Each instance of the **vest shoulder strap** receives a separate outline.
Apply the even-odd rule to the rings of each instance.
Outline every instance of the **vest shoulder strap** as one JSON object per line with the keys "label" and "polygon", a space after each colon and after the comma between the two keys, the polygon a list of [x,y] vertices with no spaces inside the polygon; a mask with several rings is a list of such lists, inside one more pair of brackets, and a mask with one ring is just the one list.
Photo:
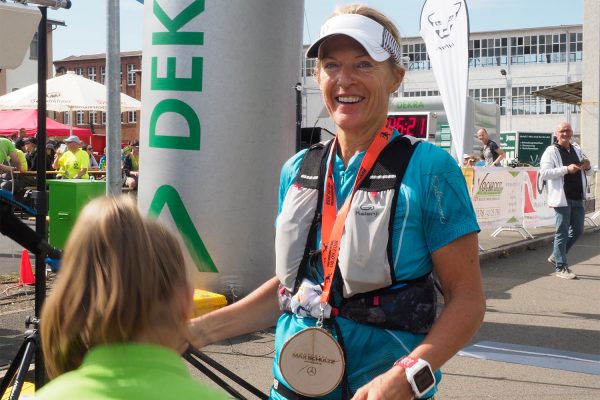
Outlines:
{"label": "vest shoulder strap", "polygon": [[323,178],[325,166],[327,155],[331,146],[332,140],[315,144],[308,149],[303,159],[298,173],[296,177],[295,183],[303,187],[320,190],[321,186],[319,182],[323,183]]}
{"label": "vest shoulder strap", "polygon": [[379,191],[399,187],[414,151],[420,141],[411,138],[406,136],[401,136],[392,141],[382,152],[376,162],[373,168],[360,185],[359,190],[372,191]]}

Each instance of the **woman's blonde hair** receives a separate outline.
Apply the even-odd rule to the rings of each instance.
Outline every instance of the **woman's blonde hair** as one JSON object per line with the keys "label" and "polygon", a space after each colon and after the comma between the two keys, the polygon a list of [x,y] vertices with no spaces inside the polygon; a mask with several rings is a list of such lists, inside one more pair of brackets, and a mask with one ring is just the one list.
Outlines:
{"label": "woman's blonde hair", "polygon": [[141,336],[150,337],[162,327],[169,327],[174,337],[180,337],[183,341],[188,338],[187,319],[191,315],[182,315],[189,311],[181,307],[186,295],[191,296],[190,278],[179,243],[175,236],[157,222],[143,217],[138,210],[135,202],[128,197],[107,197],[94,200],[83,209],[69,237],[65,250],[60,273],[55,287],[43,308],[41,318],[41,343],[48,373],[52,377],[79,367],[87,351],[96,345],[132,341]]}

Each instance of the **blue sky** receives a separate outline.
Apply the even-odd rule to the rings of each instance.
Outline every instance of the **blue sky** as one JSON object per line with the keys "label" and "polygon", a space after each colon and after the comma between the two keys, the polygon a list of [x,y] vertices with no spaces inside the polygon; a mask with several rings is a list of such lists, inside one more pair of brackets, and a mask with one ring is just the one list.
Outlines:
{"label": "blue sky", "polygon": [[[467,0],[470,18],[471,32],[506,29],[581,24],[583,19],[582,0]],[[72,55],[103,53],[106,51],[106,1],[94,0],[72,0],[72,9],[49,10],[48,18],[64,21],[67,26],[57,28],[54,33],[54,59],[57,60]],[[360,2],[368,4],[380,10],[390,17],[398,26],[403,36],[418,36],[420,10],[424,0],[305,0],[304,42],[307,43],[317,38],[320,26],[332,12],[336,5]],[[121,51],[142,50],[143,19],[143,5],[135,0],[120,0],[121,14]]]}

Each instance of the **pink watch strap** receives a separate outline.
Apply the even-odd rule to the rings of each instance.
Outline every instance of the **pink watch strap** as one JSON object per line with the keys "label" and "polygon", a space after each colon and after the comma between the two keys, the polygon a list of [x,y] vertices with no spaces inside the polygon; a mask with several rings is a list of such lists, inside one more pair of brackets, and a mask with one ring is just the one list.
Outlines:
{"label": "pink watch strap", "polygon": [[398,360],[394,363],[394,366],[400,366],[404,368],[405,369],[409,368],[416,364],[419,360],[415,358],[410,356],[405,356]]}

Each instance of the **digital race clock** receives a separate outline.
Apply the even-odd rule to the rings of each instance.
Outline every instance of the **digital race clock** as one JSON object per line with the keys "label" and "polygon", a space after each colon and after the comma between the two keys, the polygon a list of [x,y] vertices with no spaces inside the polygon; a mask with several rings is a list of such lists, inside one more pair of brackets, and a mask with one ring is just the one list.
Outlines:
{"label": "digital race clock", "polygon": [[388,114],[387,121],[387,126],[398,130],[401,135],[413,136],[422,139],[427,139],[429,130],[429,118],[430,114],[429,112],[417,113],[412,113],[392,112]]}

